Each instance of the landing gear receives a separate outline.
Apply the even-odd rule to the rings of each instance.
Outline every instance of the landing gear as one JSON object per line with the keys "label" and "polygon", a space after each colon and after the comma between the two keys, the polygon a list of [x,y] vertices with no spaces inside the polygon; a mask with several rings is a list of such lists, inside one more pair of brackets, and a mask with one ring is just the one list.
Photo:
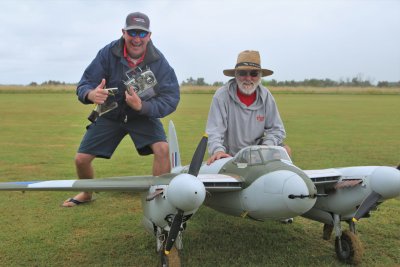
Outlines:
{"label": "landing gear", "polygon": [[284,224],[289,224],[293,223],[294,219],[293,221],[293,218],[286,218],[288,219],[283,219],[279,221]]}
{"label": "landing gear", "polygon": [[340,216],[337,214],[333,214],[333,225],[326,224],[324,225],[323,238],[328,241],[333,229],[335,232],[335,251],[337,256],[339,260],[347,264],[352,264],[356,265],[360,263],[362,258],[363,252],[362,246],[360,240],[356,234],[355,225],[353,221],[346,221],[349,225],[349,230],[342,231],[341,226]]}
{"label": "landing gear", "polygon": [[355,234],[350,231],[345,230],[347,231],[343,231],[341,237],[336,237],[335,242],[335,248],[336,254],[339,260],[345,263],[357,265],[361,262],[362,255],[363,253],[359,239]]}
{"label": "landing gear", "polygon": [[322,236],[324,240],[330,240],[332,233],[333,229],[333,225],[329,224],[324,224],[323,231],[323,236]]}

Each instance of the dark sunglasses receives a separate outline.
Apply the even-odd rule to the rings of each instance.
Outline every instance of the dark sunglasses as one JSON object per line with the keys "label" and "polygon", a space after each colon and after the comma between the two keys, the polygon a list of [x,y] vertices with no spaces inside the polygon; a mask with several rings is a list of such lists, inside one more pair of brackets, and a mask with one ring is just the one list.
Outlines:
{"label": "dark sunglasses", "polygon": [[127,32],[129,36],[134,37],[138,36],[140,38],[145,38],[148,34],[148,32],[147,31],[135,30],[128,30]]}
{"label": "dark sunglasses", "polygon": [[243,77],[248,76],[255,77],[259,76],[259,73],[261,73],[257,70],[245,71],[247,70],[238,70],[237,73],[237,75]]}

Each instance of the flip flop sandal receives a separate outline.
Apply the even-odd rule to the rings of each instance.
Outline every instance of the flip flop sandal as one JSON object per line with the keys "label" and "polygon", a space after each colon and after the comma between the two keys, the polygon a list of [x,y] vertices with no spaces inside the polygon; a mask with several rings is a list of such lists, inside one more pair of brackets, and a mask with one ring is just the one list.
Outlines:
{"label": "flip flop sandal", "polygon": [[70,206],[66,206],[62,205],[64,207],[73,207],[78,205],[87,203],[92,201],[93,200],[84,201],[80,201],[73,198],[70,198],[66,200],[66,202],[65,200],[63,204],[68,203],[72,203],[74,204]]}

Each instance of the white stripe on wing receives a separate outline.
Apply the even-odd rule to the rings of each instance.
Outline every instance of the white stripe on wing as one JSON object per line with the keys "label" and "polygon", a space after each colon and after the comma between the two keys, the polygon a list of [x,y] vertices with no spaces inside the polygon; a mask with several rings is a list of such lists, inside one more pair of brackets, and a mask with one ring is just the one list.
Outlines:
{"label": "white stripe on wing", "polygon": [[46,181],[30,184],[29,183],[28,188],[68,188],[72,187],[75,182],[75,180],[58,180],[56,181]]}

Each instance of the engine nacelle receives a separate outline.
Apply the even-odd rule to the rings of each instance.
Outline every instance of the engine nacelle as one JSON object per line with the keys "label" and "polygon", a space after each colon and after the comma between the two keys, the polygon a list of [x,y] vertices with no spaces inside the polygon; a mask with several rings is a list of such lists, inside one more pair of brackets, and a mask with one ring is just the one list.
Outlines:
{"label": "engine nacelle", "polygon": [[384,199],[388,199],[396,197],[400,195],[400,172],[398,169],[391,167],[386,167],[382,166],[376,168],[371,175],[370,179],[371,189],[376,192],[380,194]]}
{"label": "engine nacelle", "polygon": [[352,218],[358,207],[362,203],[365,198],[373,192],[375,192],[381,195],[383,199],[388,199],[396,197],[400,194],[400,171],[393,167],[377,166],[362,166],[358,167],[353,167],[339,168],[338,170],[342,175],[342,179],[338,182],[340,182],[350,179],[358,179],[362,180],[360,184],[353,187],[347,187],[336,190],[335,194],[330,194],[328,197],[320,198],[316,204],[316,208],[334,213],[341,214],[343,218]]}
{"label": "engine nacelle", "polygon": [[[171,222],[178,209],[184,211],[184,221],[197,211],[202,204],[205,198],[205,189],[203,184],[198,178],[188,174],[179,174],[171,180],[169,185],[152,186],[147,193],[142,196],[142,205],[145,217],[149,221],[162,228],[167,228]],[[149,201],[145,199],[149,194],[153,194],[158,190],[163,190],[163,193]]]}
{"label": "engine nacelle", "polygon": [[[281,170],[268,173],[260,177],[256,180],[248,187],[241,191],[223,193],[215,194],[206,199],[206,205],[223,213],[235,216],[248,216],[254,219],[260,220],[275,219],[279,220],[293,217],[301,215],[309,210],[314,206],[316,199],[308,196],[315,196],[316,192],[316,188],[310,180],[307,184],[305,180],[309,177],[303,177],[291,171],[285,170]],[[288,197],[293,195],[293,198]]]}
{"label": "engine nacelle", "polygon": [[262,220],[267,219],[275,219],[295,217],[296,216],[301,215],[311,209],[314,205],[316,201],[316,198],[308,196],[315,196],[316,192],[314,188],[309,188],[303,178],[294,172],[286,170],[280,170],[263,175],[255,181],[247,188],[243,190],[242,197],[243,205],[249,217]]}

